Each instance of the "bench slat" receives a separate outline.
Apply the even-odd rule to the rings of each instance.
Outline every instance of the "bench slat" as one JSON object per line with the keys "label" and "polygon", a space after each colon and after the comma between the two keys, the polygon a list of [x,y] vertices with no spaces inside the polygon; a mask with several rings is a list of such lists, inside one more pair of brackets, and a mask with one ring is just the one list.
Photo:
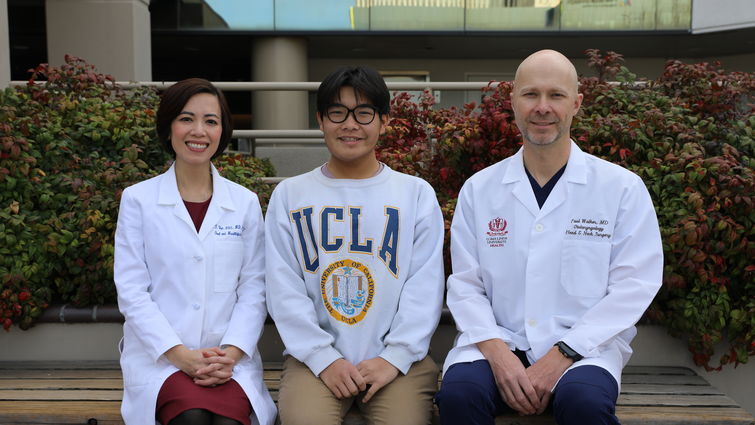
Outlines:
{"label": "bench slat", "polygon": [[4,361],[0,362],[0,371],[7,370],[21,369],[26,370],[54,370],[58,369],[65,370],[107,369],[120,369],[119,361],[103,360],[93,360],[91,361]]}
{"label": "bench slat", "polygon": [[738,407],[738,404],[728,397],[721,395],[700,395],[678,394],[669,395],[659,394],[620,394],[617,405],[628,406],[691,406],[714,407]]}
{"label": "bench slat", "polygon": [[637,383],[648,384],[675,385],[692,385],[709,386],[710,384],[701,377],[696,375],[692,376],[676,375],[622,375],[622,384],[633,384]]}
{"label": "bench slat", "polygon": [[[81,424],[91,417],[97,418],[99,424],[110,425],[122,424],[119,413],[122,390],[121,373],[117,362],[1,362],[0,367],[0,424]],[[699,425],[755,425],[751,415],[689,368],[677,367],[626,367],[623,376],[622,392],[616,412],[624,425],[676,425],[680,424]],[[553,425],[553,418],[548,416],[521,418],[517,414],[497,418],[496,425]],[[277,400],[282,363],[265,363],[264,380],[274,400]],[[365,425],[364,420],[352,410],[344,421],[344,425]]]}
{"label": "bench slat", "polygon": [[96,418],[99,425],[123,425],[120,415],[120,401],[104,401],[98,402],[84,401],[74,404],[63,401],[28,401],[21,403],[14,401],[0,401],[0,423],[5,425],[28,424],[86,424],[89,418]]}
{"label": "bench slat", "polygon": [[53,379],[74,379],[78,378],[87,379],[121,379],[122,375],[120,369],[84,370],[0,370],[0,381],[5,380],[32,379],[38,379],[42,378]]}
{"label": "bench slat", "polygon": [[0,381],[0,390],[28,389],[43,390],[66,389],[113,389],[122,390],[122,379],[99,379],[95,380],[89,379],[34,379],[12,380],[5,379]]}
{"label": "bench slat", "polygon": [[633,375],[676,375],[697,376],[695,372],[687,367],[671,366],[628,366],[623,369],[622,376]]}
{"label": "bench slat", "polygon": [[703,395],[707,394],[716,395],[725,395],[723,393],[714,387],[710,386],[688,385],[675,385],[653,384],[641,384],[623,384],[621,390],[621,394],[692,394]]}
{"label": "bench slat", "polygon": [[641,408],[629,406],[617,406],[617,415],[623,425],[676,425],[680,424],[689,425],[753,425],[753,416],[743,409],[739,408],[695,407],[695,408],[671,406],[645,406]]}
{"label": "bench slat", "polygon": [[23,401],[66,400],[97,401],[121,401],[123,393],[121,389],[115,390],[78,390],[58,389],[56,390],[0,390],[0,401],[9,401],[14,400]]}

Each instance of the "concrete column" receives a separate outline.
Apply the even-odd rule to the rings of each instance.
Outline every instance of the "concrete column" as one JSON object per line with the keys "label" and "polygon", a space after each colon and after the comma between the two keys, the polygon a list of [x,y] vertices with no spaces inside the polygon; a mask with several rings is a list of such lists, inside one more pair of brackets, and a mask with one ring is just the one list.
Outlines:
{"label": "concrete column", "polygon": [[149,0],[46,0],[48,62],[52,65],[61,65],[66,54],[77,56],[94,65],[100,73],[113,75],[116,80],[151,81],[151,48]]}
{"label": "concrete column", "polygon": [[7,0],[0,0],[0,89],[6,88],[9,84],[11,78],[10,71],[10,53],[9,32],[8,13]]}
{"label": "concrete column", "polygon": [[[270,82],[283,82],[306,81],[308,77],[306,40],[298,38],[280,37],[256,39],[253,46],[253,81]],[[296,91],[258,91],[253,93],[253,127],[259,129],[308,129],[308,93]]]}

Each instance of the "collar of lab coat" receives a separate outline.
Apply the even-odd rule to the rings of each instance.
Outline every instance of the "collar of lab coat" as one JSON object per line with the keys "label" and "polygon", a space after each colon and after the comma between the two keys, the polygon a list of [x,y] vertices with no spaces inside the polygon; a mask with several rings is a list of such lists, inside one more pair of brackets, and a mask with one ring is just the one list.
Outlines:
{"label": "collar of lab coat", "polygon": [[[233,211],[236,209],[227,186],[213,164],[210,164],[213,181],[213,192],[211,201],[201,226],[200,230],[197,235],[201,241],[204,239],[226,210]],[[173,212],[176,216],[187,224],[195,234],[196,230],[189,214],[185,206],[178,190],[174,163],[162,176],[159,187],[158,204],[168,206],[173,205]]]}
{"label": "collar of lab coat", "polygon": [[513,157],[511,166],[507,167],[502,180],[502,184],[509,184],[516,183],[512,193],[534,216],[543,216],[549,213],[564,202],[569,188],[562,181],[570,183],[587,184],[587,175],[585,155],[572,139],[570,153],[564,174],[551,192],[541,210],[538,205],[525,170],[523,159],[523,148],[519,149]]}

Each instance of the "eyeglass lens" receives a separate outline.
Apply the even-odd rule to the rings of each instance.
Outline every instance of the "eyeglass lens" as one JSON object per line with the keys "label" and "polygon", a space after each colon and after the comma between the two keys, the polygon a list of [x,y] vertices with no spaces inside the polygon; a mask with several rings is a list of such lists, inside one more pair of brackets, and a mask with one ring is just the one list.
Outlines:
{"label": "eyeglass lens", "polygon": [[333,105],[327,108],[326,114],[329,120],[334,123],[343,123],[348,117],[349,113],[351,113],[357,123],[364,125],[370,124],[374,119],[376,112],[374,107],[370,105],[359,105],[352,109],[350,109],[343,105]]}

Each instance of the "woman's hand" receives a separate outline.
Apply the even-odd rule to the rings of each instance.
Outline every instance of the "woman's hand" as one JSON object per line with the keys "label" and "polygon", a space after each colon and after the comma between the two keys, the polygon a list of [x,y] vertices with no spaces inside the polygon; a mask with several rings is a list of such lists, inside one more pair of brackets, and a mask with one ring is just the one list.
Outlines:
{"label": "woman's hand", "polygon": [[181,344],[173,347],[165,352],[165,356],[172,364],[185,373],[193,378],[197,378],[199,370],[204,368],[209,365],[209,361],[204,356],[201,350],[190,350],[185,345]]}
{"label": "woman's hand", "polygon": [[244,352],[234,346],[230,345],[223,349],[216,347],[201,350],[203,356],[208,363],[207,366],[197,370],[197,376],[193,379],[197,385],[208,386],[220,385],[225,383],[233,377],[233,368],[238,361],[243,357]]}

